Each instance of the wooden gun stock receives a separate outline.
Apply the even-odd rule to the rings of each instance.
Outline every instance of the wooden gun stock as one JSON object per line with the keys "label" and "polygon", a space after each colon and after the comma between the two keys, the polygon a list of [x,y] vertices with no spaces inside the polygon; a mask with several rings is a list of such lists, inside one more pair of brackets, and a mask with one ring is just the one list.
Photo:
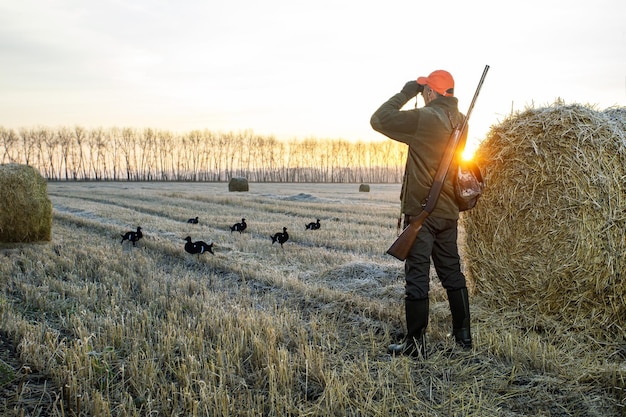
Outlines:
{"label": "wooden gun stock", "polygon": [[424,221],[428,214],[425,210],[420,215],[415,217],[402,232],[389,248],[386,253],[403,262],[408,256],[409,252],[415,241]]}

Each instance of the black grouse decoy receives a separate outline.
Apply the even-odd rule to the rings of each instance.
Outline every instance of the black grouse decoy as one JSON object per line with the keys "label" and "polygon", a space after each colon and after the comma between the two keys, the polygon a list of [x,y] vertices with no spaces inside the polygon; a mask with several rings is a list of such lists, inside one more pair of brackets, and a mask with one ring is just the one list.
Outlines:
{"label": "black grouse decoy", "polygon": [[232,226],[230,226],[230,230],[232,234],[233,231],[239,231],[237,232],[241,233],[247,228],[247,224],[244,217],[241,221],[240,223],[236,223]]}
{"label": "black grouse decoy", "polygon": [[194,224],[198,224],[198,217],[194,217],[196,218],[190,218],[187,222],[187,223]]}
{"label": "black grouse decoy", "polygon": [[312,222],[305,225],[306,230],[316,230],[320,229],[321,225],[320,223],[320,219],[316,219],[318,220],[316,222]]}
{"label": "black grouse decoy", "polygon": [[281,247],[283,247],[283,245],[289,238],[286,227],[283,227],[283,231],[282,233],[278,232],[271,236],[272,241],[272,245],[276,242],[280,242]]}
{"label": "black grouse decoy", "polygon": [[184,248],[187,253],[191,254],[195,254],[199,255],[208,252],[214,254],[212,248],[214,243],[208,244],[206,242],[200,241],[192,242],[191,237],[187,236],[184,240],[186,241]]}
{"label": "black grouse decoy", "polygon": [[125,240],[132,242],[133,246],[136,246],[136,242],[143,237],[143,235],[141,227],[137,227],[137,231],[129,231],[124,234],[121,235],[122,240],[121,241],[122,245]]}

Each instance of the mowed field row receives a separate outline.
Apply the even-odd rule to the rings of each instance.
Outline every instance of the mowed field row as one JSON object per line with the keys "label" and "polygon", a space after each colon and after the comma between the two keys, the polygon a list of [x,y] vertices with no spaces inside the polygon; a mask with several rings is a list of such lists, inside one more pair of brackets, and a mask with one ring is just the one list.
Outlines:
{"label": "mowed field row", "polygon": [[[229,192],[224,183],[84,183],[49,183],[49,195],[54,207],[52,242],[5,246],[1,267],[0,339],[4,371],[0,372],[0,410],[5,416],[38,415],[140,416],[153,415],[216,416],[362,416],[419,415],[430,416],[617,415],[621,407],[616,377],[604,364],[561,349],[562,335],[534,335],[510,325],[516,318],[509,312],[489,312],[478,296],[472,298],[474,348],[470,353],[456,348],[448,336],[451,321],[445,294],[433,273],[430,322],[427,335],[429,358],[422,363],[408,358],[392,359],[386,352],[387,343],[401,339],[403,329],[403,264],[384,253],[396,235],[399,185],[372,185],[369,193],[358,192],[358,184],[250,184],[250,192]],[[185,237],[212,243],[215,254],[190,255],[183,250]],[[141,226],[145,236],[135,245],[121,241],[121,234]],[[286,226],[291,237],[282,247],[269,238]],[[245,218],[249,226],[244,233],[231,232],[229,226]],[[321,230],[305,230],[305,223],[321,219]],[[186,222],[198,216],[199,225]]]}
{"label": "mowed field row", "polygon": [[[248,193],[228,193],[224,184],[207,184],[195,186],[195,191],[184,191],[184,186],[174,187],[170,185],[159,189],[159,185],[129,188],[113,186],[107,193],[107,187],[85,186],[78,192],[67,193],[62,184],[51,183],[49,194],[54,202],[55,214],[76,218],[88,219],[111,227],[116,239],[118,234],[139,226],[143,228],[146,241],[171,240],[182,240],[186,234],[194,238],[215,242],[216,251],[226,254],[233,251],[262,253],[267,251],[250,251],[238,245],[271,243],[270,235],[287,227],[290,235],[290,245],[296,254],[304,247],[345,251],[385,259],[385,249],[395,236],[395,219],[398,209],[391,201],[384,200],[397,186],[382,186],[386,192],[378,199],[368,197],[372,195],[354,190],[352,199],[345,197],[349,188],[345,185],[337,185],[336,194],[319,198],[317,193],[300,192],[296,194]],[[243,239],[230,232],[229,226],[245,217],[249,226]],[[305,231],[305,224],[320,218],[323,226],[319,231]],[[272,186],[260,184],[259,188],[280,190],[283,186],[277,184]],[[187,224],[186,220],[198,216],[200,220],[198,225]],[[193,186],[187,185],[187,189],[194,190]],[[357,188],[351,184],[350,189]]]}

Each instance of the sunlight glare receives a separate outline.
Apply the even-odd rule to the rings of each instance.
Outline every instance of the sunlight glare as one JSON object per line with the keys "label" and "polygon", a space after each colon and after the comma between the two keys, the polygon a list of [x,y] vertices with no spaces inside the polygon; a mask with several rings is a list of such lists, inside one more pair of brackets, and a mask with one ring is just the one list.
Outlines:
{"label": "sunlight glare", "polygon": [[473,140],[473,141],[468,139],[464,150],[462,154],[462,159],[466,161],[473,159],[475,153],[478,147],[480,142],[477,140]]}

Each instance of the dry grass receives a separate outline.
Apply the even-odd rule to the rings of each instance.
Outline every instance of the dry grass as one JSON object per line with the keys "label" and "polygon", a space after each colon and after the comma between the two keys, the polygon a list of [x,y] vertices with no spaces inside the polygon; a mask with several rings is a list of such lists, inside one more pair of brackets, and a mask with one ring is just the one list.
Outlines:
{"label": "dry grass", "polygon": [[[48,190],[54,206],[53,234],[51,243],[2,246],[0,270],[0,414],[7,416],[148,416],[393,416],[618,416],[624,414],[624,340],[596,342],[583,333],[574,333],[545,317],[528,317],[514,305],[493,312],[477,293],[472,298],[474,348],[471,352],[458,351],[448,337],[450,317],[444,292],[434,279],[428,340],[429,357],[424,363],[405,358],[390,359],[385,346],[400,337],[403,327],[402,264],[384,253],[395,237],[399,185],[373,185],[369,193],[359,193],[357,185],[254,184],[249,193],[229,193],[226,184],[139,183],[51,183]],[[190,256],[182,250],[186,235],[214,243],[215,255]],[[120,243],[119,233],[142,226],[145,235],[136,248]],[[269,235],[288,226],[291,237],[283,250],[269,239]],[[231,233],[228,226],[245,216],[249,226],[245,234]],[[320,217],[322,225],[319,231],[305,231],[305,224]],[[186,224],[187,218],[199,216],[199,225]]]}

